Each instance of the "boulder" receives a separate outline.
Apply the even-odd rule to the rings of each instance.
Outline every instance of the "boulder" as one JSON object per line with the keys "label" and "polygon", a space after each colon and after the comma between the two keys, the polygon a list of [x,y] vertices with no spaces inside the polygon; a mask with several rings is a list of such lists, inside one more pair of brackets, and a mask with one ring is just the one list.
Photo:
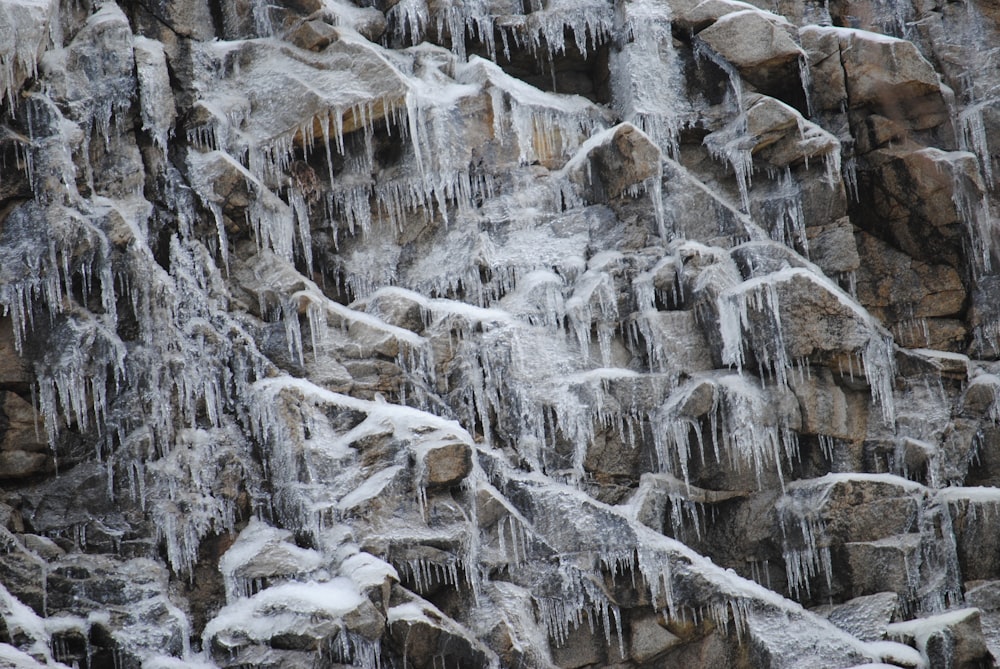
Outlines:
{"label": "boulder", "polygon": [[430,446],[425,450],[421,449],[425,485],[432,486],[446,487],[455,485],[462,481],[472,471],[472,450],[469,444],[459,441],[452,441]]}
{"label": "boulder", "polygon": [[894,592],[882,592],[854,598],[840,604],[822,607],[817,611],[838,627],[864,641],[879,641],[885,637],[887,626],[899,616],[901,603],[899,596]]}
{"label": "boulder", "polygon": [[850,575],[839,575],[850,583],[849,593],[853,598],[889,591],[900,596],[912,597],[912,593],[919,587],[919,572],[909,566],[919,564],[921,558],[921,534],[908,534],[892,535],[872,541],[846,542],[843,547]]}
{"label": "boulder", "polygon": [[[920,53],[912,42],[867,31],[833,27],[809,26],[801,30],[802,40],[819,74],[814,88],[818,93],[818,101],[822,108],[834,108],[845,102],[850,109],[862,108],[919,130],[926,130],[948,122],[950,117],[944,89],[934,68]],[[834,52],[835,38],[839,55]],[[842,75],[835,70],[842,68]]]}
{"label": "boulder", "polygon": [[950,667],[954,669],[973,669],[992,664],[993,659],[984,641],[981,623],[981,615],[979,609],[959,609],[950,612],[911,621],[895,623],[887,627],[888,637],[913,646],[919,650],[929,666]]}
{"label": "boulder", "polygon": [[626,195],[634,197],[648,188],[650,180],[658,180],[662,174],[660,149],[645,133],[629,123],[623,123],[591,138],[564,168],[571,181],[577,184],[586,194],[585,200],[592,203],[616,199]]}
{"label": "boulder", "polygon": [[979,228],[980,215],[979,204],[984,187],[978,173],[978,163],[973,154],[907,146],[875,149],[866,156],[865,167],[858,172],[859,185],[871,196],[870,209],[856,220],[859,226],[889,240],[899,249],[914,259],[929,264],[946,264],[958,269],[967,256],[971,262],[980,262],[992,242],[983,238]]}
{"label": "boulder", "polygon": [[798,79],[798,62],[803,53],[797,42],[798,33],[795,27],[776,15],[755,9],[745,9],[725,14],[709,26],[698,33],[698,38],[736,68],[742,76],[763,92],[770,92],[782,86],[784,81]]}
{"label": "boulder", "polygon": [[852,223],[848,217],[844,217],[828,225],[807,227],[809,258],[829,277],[834,278],[855,272],[861,268],[861,261]]}
{"label": "boulder", "polygon": [[816,368],[807,376],[792,373],[789,377],[789,385],[798,400],[802,420],[801,433],[820,435],[853,442],[860,442],[866,438],[869,399],[835,384],[831,370],[824,368]]}
{"label": "boulder", "polygon": [[773,167],[782,168],[808,161],[839,160],[840,141],[830,133],[814,123],[805,119],[798,110],[774,98],[762,95],[750,94],[743,100],[746,107],[746,134],[753,139],[753,155]]}
{"label": "boulder", "polygon": [[288,40],[300,48],[311,51],[321,51],[338,38],[338,34],[334,27],[324,21],[312,20],[301,23],[288,35]]}
{"label": "boulder", "polygon": [[856,234],[858,255],[863,261],[855,274],[858,300],[892,332],[901,346],[913,348],[930,348],[956,352],[964,350],[967,330],[958,318],[963,312],[968,293],[961,278],[952,266],[913,258],[872,235],[860,231]]}
{"label": "boulder", "polygon": [[17,0],[0,4],[0,57],[5,72],[0,76],[0,100],[10,104],[29,77],[35,73],[38,61],[48,45],[50,25],[59,21],[58,14],[52,15],[57,8],[50,5],[29,0]]}

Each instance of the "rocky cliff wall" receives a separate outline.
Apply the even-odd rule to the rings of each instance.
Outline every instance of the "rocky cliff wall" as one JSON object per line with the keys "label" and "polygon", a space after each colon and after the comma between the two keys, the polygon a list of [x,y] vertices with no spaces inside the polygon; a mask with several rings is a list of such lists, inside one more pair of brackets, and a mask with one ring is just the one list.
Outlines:
{"label": "rocky cliff wall", "polygon": [[997,178],[1000,173],[1000,8],[988,1],[786,0],[757,6],[731,0],[373,0],[0,1],[0,665],[106,667],[991,667],[1000,650],[1000,272]]}

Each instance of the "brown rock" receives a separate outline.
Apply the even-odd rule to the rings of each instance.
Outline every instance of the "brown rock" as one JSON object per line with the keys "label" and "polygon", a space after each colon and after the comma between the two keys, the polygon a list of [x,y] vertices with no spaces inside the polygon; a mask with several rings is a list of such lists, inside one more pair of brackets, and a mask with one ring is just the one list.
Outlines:
{"label": "brown rock", "polygon": [[797,60],[802,51],[796,42],[797,32],[795,28],[775,15],[751,9],[726,14],[697,34],[699,38],[743,73],[753,76],[753,70]]}
{"label": "brown rock", "polygon": [[972,669],[993,664],[993,659],[984,641],[980,610],[969,608],[956,610],[926,618],[892,624],[888,628],[888,638],[915,646],[927,660],[928,666],[939,667],[950,667],[954,669]]}
{"label": "brown rock", "polygon": [[735,67],[743,77],[760,91],[777,95],[787,89],[787,82],[796,80],[799,76],[799,59],[803,52],[797,43],[798,30],[782,18],[770,13],[751,9],[726,14],[699,33],[698,38]]}
{"label": "brown rock", "polygon": [[472,459],[471,447],[465,443],[457,441],[435,446],[426,451],[423,456],[423,462],[425,469],[425,483],[430,486],[447,486],[454,485],[463,479],[471,472],[472,464]]}
{"label": "brown rock", "polygon": [[840,53],[840,39],[838,33],[812,24],[800,29],[799,34],[802,46],[807,55],[812,83],[811,90],[811,101],[815,111],[831,111],[838,112],[846,108],[848,103],[845,76]]}
{"label": "brown rock", "polygon": [[921,534],[897,534],[879,540],[863,542],[846,542],[844,546],[850,571],[850,595],[856,597],[888,591],[896,593],[906,593],[912,591],[918,584],[911,581],[912,572],[907,569],[908,565],[920,560]]}
{"label": "brown rock", "polygon": [[30,477],[48,473],[54,471],[54,463],[51,457],[41,453],[16,450],[0,452],[0,478],[13,479]]}
{"label": "brown rock", "polygon": [[369,599],[364,599],[360,605],[343,616],[345,626],[350,630],[368,639],[375,640],[380,638],[385,630],[386,624],[385,616],[381,613]]}
{"label": "brown rock", "polygon": [[294,29],[287,39],[300,48],[312,51],[320,51],[339,38],[337,31],[327,23],[317,20],[304,22]]}
{"label": "brown rock", "polygon": [[645,133],[629,123],[623,123],[608,131],[601,143],[590,149],[588,156],[575,158],[567,167],[570,171],[570,178],[586,192],[588,201],[601,202],[627,195],[635,195],[648,179],[659,177],[662,173],[660,165],[661,155],[659,149]]}
{"label": "brown rock", "polygon": [[[876,317],[911,344],[916,342],[916,333],[907,333],[906,328],[922,327],[913,320],[954,316],[962,312],[967,294],[958,272],[951,266],[915,260],[868,233],[858,232],[855,236],[861,263],[856,273],[857,299]],[[938,331],[947,336],[942,325],[937,325]],[[928,347],[929,342],[925,342],[919,347]]]}
{"label": "brown rock", "polygon": [[826,226],[808,227],[807,232],[809,243],[809,259],[822,269],[824,273],[832,278],[845,273],[854,272],[859,269],[861,263],[853,228],[849,218],[844,217],[832,224]]}
{"label": "brown rock", "polygon": [[799,402],[799,406],[802,418],[802,433],[828,436],[849,441],[860,441],[866,437],[869,398],[859,396],[855,393],[847,393],[833,381],[833,375],[828,369],[818,368],[805,378],[795,374],[789,375],[789,384]]}

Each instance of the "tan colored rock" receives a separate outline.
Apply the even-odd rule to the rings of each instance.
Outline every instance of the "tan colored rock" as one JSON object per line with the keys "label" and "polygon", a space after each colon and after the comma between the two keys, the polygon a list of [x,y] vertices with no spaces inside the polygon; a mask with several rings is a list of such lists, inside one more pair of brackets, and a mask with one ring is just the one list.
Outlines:
{"label": "tan colored rock", "polygon": [[664,177],[663,181],[664,209],[667,214],[667,229],[680,237],[723,248],[733,246],[733,239],[746,238],[749,219],[716,191],[710,188],[683,165],[665,157],[663,161]]}
{"label": "tan colored rock", "polygon": [[[897,250],[870,234],[859,231],[856,235],[857,249],[861,262],[856,274],[857,295],[859,302],[909,344],[916,344],[923,337],[922,326],[914,320],[958,316],[963,310],[967,294],[960,276],[953,266],[923,262]],[[930,342],[924,342],[918,347],[929,347]],[[907,332],[915,326],[918,332]]]}
{"label": "tan colored rock", "polygon": [[45,453],[49,452],[43,420],[34,409],[31,404],[13,392],[0,391],[0,425],[4,425],[0,433],[0,450],[7,451],[23,451],[37,453]]}
{"label": "tan colored rock", "polygon": [[845,75],[840,52],[840,35],[835,31],[827,30],[815,25],[807,25],[798,30],[801,44],[807,56],[811,80],[811,101],[815,111],[831,111],[838,112],[846,109],[848,102]]}
{"label": "tan colored rock", "polygon": [[30,404],[15,393],[7,391],[0,391],[0,478],[15,479],[30,477],[54,471],[55,462],[47,441],[44,425],[41,418]]}
{"label": "tan colored rock", "polygon": [[854,598],[840,604],[822,608],[817,612],[848,633],[864,641],[881,641],[884,637],[886,628],[900,612],[901,604],[899,595],[894,592],[881,592],[875,594]]}
{"label": "tan colored rock", "polygon": [[655,369],[686,373],[711,370],[715,367],[711,353],[703,332],[696,319],[693,311],[658,311],[636,315],[639,327],[651,356],[651,366]]}
{"label": "tan colored rock", "polygon": [[174,35],[184,38],[207,41],[217,37],[209,0],[154,0],[136,6],[139,25],[144,29],[144,33],[166,42]]}
{"label": "tan colored rock", "polygon": [[48,45],[49,41],[50,22],[60,20],[58,14],[52,15],[53,10],[59,11],[57,7],[43,3],[17,1],[0,3],[0,60],[8,70],[4,75],[0,76],[0,99],[12,99],[35,70],[37,61]]}
{"label": "tan colored rock", "polygon": [[992,663],[992,657],[984,640],[980,610],[972,608],[956,610],[930,617],[892,624],[888,628],[888,638],[915,646],[921,653],[930,666],[952,667],[954,669],[973,669]]}
{"label": "tan colored rock", "polygon": [[809,242],[809,259],[822,269],[824,273],[833,278],[840,274],[855,272],[860,268],[861,262],[855,238],[854,229],[849,218],[843,217],[831,225],[811,227],[807,228],[807,234]]}
{"label": "tan colored rock", "polygon": [[633,619],[630,624],[630,631],[629,646],[631,657],[636,661],[642,663],[652,660],[676,645],[682,643],[681,639],[670,632],[660,624],[660,615],[652,614]]}
{"label": "tan colored rock", "polygon": [[[810,62],[815,63],[817,100],[822,109],[835,109],[846,99],[847,106],[853,109],[862,108],[902,123],[907,127],[922,130],[938,126],[950,120],[948,105],[938,76],[933,67],[920,53],[912,42],[898,39],[867,31],[833,27],[810,26],[801,31],[803,43],[810,54]],[[839,59],[834,52],[833,37],[839,42]],[[835,71],[838,66],[842,67],[843,77]]]}
{"label": "tan colored rock", "polygon": [[807,379],[795,374],[789,375],[789,384],[799,402],[802,419],[801,433],[806,434],[816,434],[855,442],[863,440],[866,436],[869,398],[859,396],[855,393],[847,393],[833,381],[833,375],[828,369],[818,368]]}
{"label": "tan colored rock", "polygon": [[0,478],[11,479],[27,478],[54,471],[54,463],[51,457],[43,453],[14,450],[0,452]]}
{"label": "tan colored rock", "polygon": [[645,133],[629,123],[623,123],[603,133],[599,142],[586,147],[566,165],[571,181],[577,184],[587,193],[587,201],[600,202],[628,195],[635,196],[649,179],[658,178],[662,173],[660,165],[661,155],[660,150]]}
{"label": "tan colored rock", "polygon": [[365,301],[362,309],[389,324],[419,333],[424,330],[424,298],[417,294],[411,294],[406,291],[389,288],[378,292]]}
{"label": "tan colored rock", "polygon": [[18,353],[15,346],[14,325],[10,316],[0,317],[0,388],[8,388],[19,391],[27,390],[33,380],[29,362]]}
{"label": "tan colored rock", "polygon": [[697,34],[700,39],[744,74],[751,77],[754,69],[770,67],[796,61],[802,52],[795,40],[797,32],[793,26],[775,15],[753,9],[724,14],[707,28]]}
{"label": "tan colored rock", "polygon": [[378,640],[386,629],[386,618],[369,599],[364,599],[359,606],[344,615],[343,620],[347,629],[364,637],[371,640]]}
{"label": "tan colored rock", "polygon": [[817,159],[840,150],[840,141],[830,133],[806,119],[794,108],[769,96],[750,95],[744,100],[747,107],[746,116],[747,134],[754,139],[753,154],[776,167],[784,167],[811,159]]}
{"label": "tan colored rock", "polygon": [[327,23],[319,20],[305,21],[294,29],[287,39],[300,48],[312,51],[322,51],[339,37],[337,31]]}
{"label": "tan colored rock", "polygon": [[875,541],[848,542],[844,544],[848,564],[850,568],[850,593],[853,598],[888,591],[896,593],[908,593],[918,584],[911,581],[911,574],[908,565],[920,560],[921,535],[917,533],[893,535]]}
{"label": "tan colored rock", "polygon": [[471,447],[465,443],[456,441],[432,447],[423,454],[423,464],[425,468],[425,481],[427,485],[444,487],[457,484],[470,473],[472,466],[472,456]]}
{"label": "tan colored rock", "polygon": [[580,625],[570,629],[564,644],[553,644],[552,651],[552,658],[556,665],[564,669],[577,669],[590,666],[607,666],[610,652],[617,653],[617,648],[608,646],[604,640],[604,635],[599,622],[583,620]]}

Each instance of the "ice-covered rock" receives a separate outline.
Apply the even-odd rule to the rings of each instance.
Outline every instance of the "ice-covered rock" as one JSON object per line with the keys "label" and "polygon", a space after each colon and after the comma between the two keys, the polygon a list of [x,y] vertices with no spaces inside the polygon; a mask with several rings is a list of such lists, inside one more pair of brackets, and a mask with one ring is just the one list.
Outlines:
{"label": "ice-covered rock", "polygon": [[998,254],[996,10],[987,3],[912,6],[892,0],[755,6],[734,0],[432,0],[149,0],[139,3],[8,0],[0,9],[0,665],[143,667],[613,667],[976,666],[998,651],[996,519],[1000,478]]}

